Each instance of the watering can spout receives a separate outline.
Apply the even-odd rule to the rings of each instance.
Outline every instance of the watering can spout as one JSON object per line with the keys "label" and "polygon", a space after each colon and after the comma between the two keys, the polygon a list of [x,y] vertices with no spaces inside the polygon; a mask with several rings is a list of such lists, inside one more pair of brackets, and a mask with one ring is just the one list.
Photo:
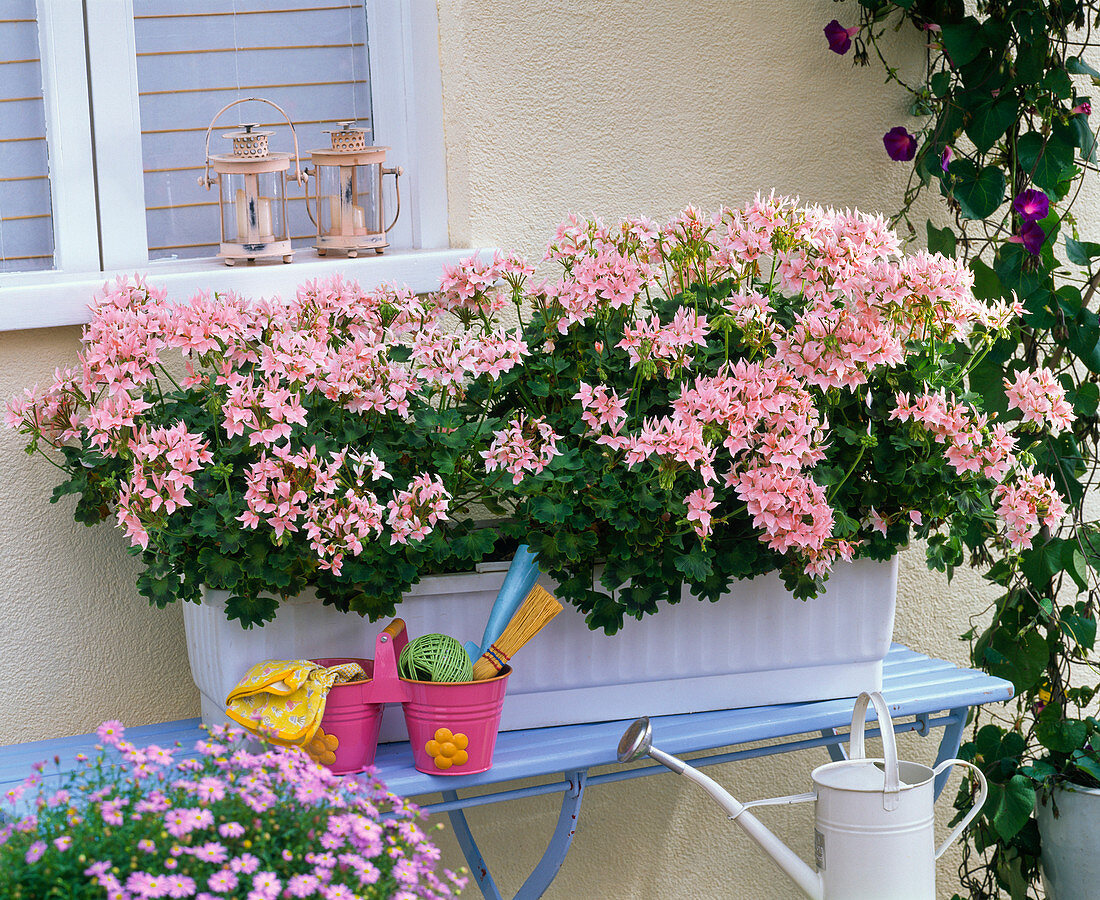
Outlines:
{"label": "watering can spout", "polygon": [[[746,804],[742,804],[716,782],[697,769],[652,745],[652,730],[648,717],[643,717],[632,723],[618,744],[618,758],[620,762],[628,762],[649,756],[676,773],[683,775],[702,787],[728,814],[777,864],[811,900],[824,900],[823,878],[748,811]],[[782,799],[776,802],[799,802],[814,798],[813,793]]]}

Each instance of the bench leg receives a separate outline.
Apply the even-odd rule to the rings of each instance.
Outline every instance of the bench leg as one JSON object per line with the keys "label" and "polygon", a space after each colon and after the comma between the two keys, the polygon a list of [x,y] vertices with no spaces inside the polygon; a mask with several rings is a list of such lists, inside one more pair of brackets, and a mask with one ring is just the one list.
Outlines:
{"label": "bench leg", "polygon": [[586,771],[565,772],[565,778],[569,785],[563,796],[562,805],[556,826],[546,851],[536,867],[515,895],[515,900],[536,900],[542,896],[557,874],[564,861],[573,840],[587,776]]}
{"label": "bench leg", "polygon": [[[571,771],[564,774],[568,786],[564,793],[558,820],[548,846],[538,864],[515,895],[515,900],[539,900],[552,882],[564,861],[573,839],[587,777],[587,771]],[[455,836],[485,900],[503,900],[461,809],[455,809],[448,812]],[[449,802],[458,801],[456,791],[441,791],[444,800]]]}
{"label": "bench leg", "polygon": [[[963,733],[968,717],[969,707],[961,707],[950,710],[950,714],[954,720],[945,727],[935,762],[935,767],[947,760],[956,758],[961,745]],[[936,798],[941,793],[952,770],[948,769],[936,776],[934,788]]]}
{"label": "bench leg", "polygon": [[[836,762],[840,762],[847,759],[847,752],[842,742],[830,743],[825,746],[832,761]],[[838,733],[835,728],[827,728],[820,731],[821,737],[835,737]]]}
{"label": "bench leg", "polygon": [[[490,873],[461,808],[447,812],[457,841],[463,853],[474,879],[477,883],[485,900],[502,900],[502,897]],[[440,792],[444,800],[452,802],[458,800],[457,792],[450,790]]]}

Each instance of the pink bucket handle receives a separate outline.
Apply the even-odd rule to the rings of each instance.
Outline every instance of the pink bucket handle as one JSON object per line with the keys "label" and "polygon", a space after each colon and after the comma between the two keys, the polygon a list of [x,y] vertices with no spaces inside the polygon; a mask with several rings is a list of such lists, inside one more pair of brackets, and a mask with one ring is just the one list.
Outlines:
{"label": "pink bucket handle", "polygon": [[374,678],[376,682],[388,682],[398,678],[397,661],[403,648],[409,642],[405,623],[401,618],[396,618],[376,636]]}
{"label": "pink bucket handle", "polygon": [[396,618],[375,637],[374,670],[370,688],[371,701],[381,703],[400,702],[406,699],[406,691],[399,677],[397,664],[401,652],[408,643],[408,636],[405,623],[401,618]]}

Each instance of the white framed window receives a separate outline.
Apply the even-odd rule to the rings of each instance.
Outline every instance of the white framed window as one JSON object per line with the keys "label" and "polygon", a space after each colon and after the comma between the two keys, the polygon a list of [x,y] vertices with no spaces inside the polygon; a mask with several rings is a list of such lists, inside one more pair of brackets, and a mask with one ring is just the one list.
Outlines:
{"label": "white framed window", "polygon": [[[143,272],[177,298],[210,288],[269,296],[336,269],[367,284],[398,280],[419,291],[437,287],[442,265],[472,251],[448,248],[445,168],[436,7],[430,0],[125,0],[8,0],[0,27],[0,77],[0,110],[0,136],[27,137],[21,158],[1,140],[0,179],[0,330],[82,323],[91,294],[113,274]],[[303,191],[292,183],[287,191],[296,261],[227,268],[216,258],[219,219],[215,193],[199,187],[207,125],[215,112],[232,99],[263,96],[281,105],[295,122],[304,166],[310,149],[328,146],[324,130],[354,117],[377,144],[390,146],[388,165],[402,165],[401,215],[384,256],[350,259],[315,256]],[[247,120],[272,127],[272,148],[290,150],[289,130],[276,122],[269,107],[244,103],[218,122],[211,140],[214,153],[220,134]]]}

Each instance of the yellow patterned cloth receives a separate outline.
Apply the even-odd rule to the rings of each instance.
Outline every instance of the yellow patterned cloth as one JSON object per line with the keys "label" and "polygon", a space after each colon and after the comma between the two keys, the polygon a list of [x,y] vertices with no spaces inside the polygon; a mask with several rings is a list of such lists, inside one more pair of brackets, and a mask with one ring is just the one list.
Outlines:
{"label": "yellow patterned cloth", "polygon": [[309,744],[317,731],[323,716],[328,692],[334,684],[365,678],[364,670],[354,662],[326,668],[307,660],[268,660],[252,667],[226,698],[226,714],[247,729],[282,743],[304,746]]}

